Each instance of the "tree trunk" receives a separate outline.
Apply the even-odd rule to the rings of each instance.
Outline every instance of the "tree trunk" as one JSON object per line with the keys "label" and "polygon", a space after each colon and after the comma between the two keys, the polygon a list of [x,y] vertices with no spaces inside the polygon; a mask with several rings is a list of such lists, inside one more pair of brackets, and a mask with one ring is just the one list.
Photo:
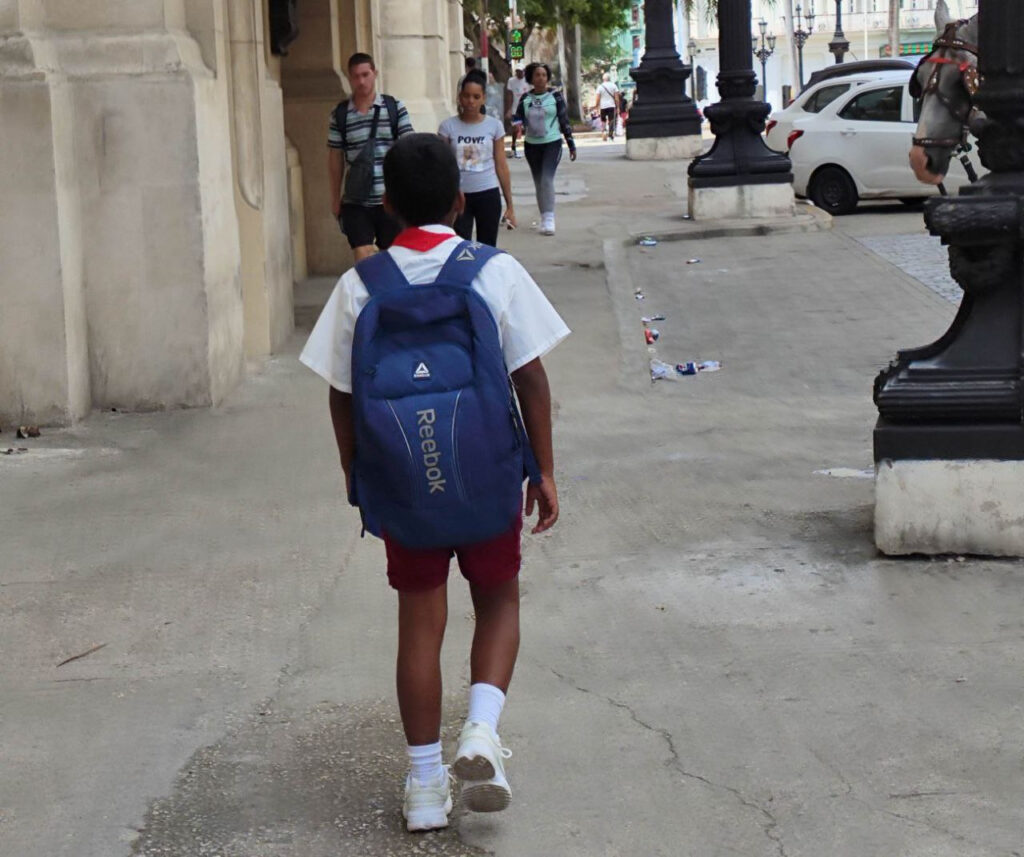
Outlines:
{"label": "tree trunk", "polygon": [[565,55],[566,67],[563,73],[563,80],[567,105],[571,119],[582,119],[581,89],[582,85],[581,72],[581,28],[579,24],[563,27],[566,36],[565,45]]}
{"label": "tree trunk", "polygon": [[889,0],[888,29],[888,43],[891,57],[896,58],[900,56],[900,37],[899,0]]}
{"label": "tree trunk", "polygon": [[560,5],[556,5],[556,9],[559,15],[556,31],[559,82],[564,90],[567,86],[567,62],[566,39],[566,29],[561,18],[561,10]]}

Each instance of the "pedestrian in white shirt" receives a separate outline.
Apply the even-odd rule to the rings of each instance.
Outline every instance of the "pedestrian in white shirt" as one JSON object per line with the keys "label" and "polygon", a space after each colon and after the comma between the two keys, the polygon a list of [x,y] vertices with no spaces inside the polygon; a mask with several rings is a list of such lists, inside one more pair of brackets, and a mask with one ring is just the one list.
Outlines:
{"label": "pedestrian in white shirt", "polygon": [[602,81],[598,88],[594,108],[599,109],[603,130],[602,140],[613,139],[615,136],[619,90],[616,84],[611,81],[610,73],[604,73]]}

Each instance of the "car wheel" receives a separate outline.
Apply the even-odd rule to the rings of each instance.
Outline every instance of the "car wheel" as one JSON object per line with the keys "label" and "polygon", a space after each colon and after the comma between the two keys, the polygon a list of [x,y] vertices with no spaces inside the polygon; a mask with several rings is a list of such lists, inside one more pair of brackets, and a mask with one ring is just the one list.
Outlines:
{"label": "car wheel", "polygon": [[833,215],[845,215],[854,210],[859,199],[854,183],[846,171],[839,167],[829,166],[821,169],[813,175],[808,191],[808,195],[815,205]]}

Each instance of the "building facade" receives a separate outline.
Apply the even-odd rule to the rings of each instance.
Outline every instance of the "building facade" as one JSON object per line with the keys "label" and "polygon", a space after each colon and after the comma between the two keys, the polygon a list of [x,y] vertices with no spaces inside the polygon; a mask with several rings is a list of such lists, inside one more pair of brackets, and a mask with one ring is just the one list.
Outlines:
{"label": "building facade", "polygon": [[[794,22],[786,19],[786,3],[779,0],[770,4],[764,0],[752,0],[753,36],[757,33],[756,21],[766,20],[769,32],[776,36],[776,50],[766,63],[765,99],[777,110],[800,90],[793,34]],[[842,28],[851,46],[846,60],[876,59],[888,55],[888,26],[889,0],[842,0]],[[699,101],[702,106],[719,100],[715,82],[719,68],[718,60],[717,27],[707,21],[705,0],[697,0],[686,24],[698,47],[692,63],[707,84]],[[801,5],[803,14],[810,10],[815,13],[813,29],[803,48],[804,81],[816,70],[835,64],[828,47],[836,29],[835,0],[794,0],[792,6]],[[936,0],[892,0],[900,4],[900,54],[906,56],[919,55],[935,38],[934,15]],[[952,16],[968,18],[978,12],[978,0],[946,0]],[[761,76],[760,63],[754,60],[756,75]]]}
{"label": "building facade", "polygon": [[328,208],[326,134],[329,112],[347,92],[344,61],[356,49],[374,54],[380,71],[380,88],[405,101],[415,127],[433,131],[454,103],[454,83],[462,67],[462,9],[456,0],[102,0],[0,0],[0,386],[0,423],[70,423],[98,407],[136,410],[215,405],[239,382],[247,360],[273,354],[287,340],[293,325],[292,283],[310,274],[338,274],[352,260]]}

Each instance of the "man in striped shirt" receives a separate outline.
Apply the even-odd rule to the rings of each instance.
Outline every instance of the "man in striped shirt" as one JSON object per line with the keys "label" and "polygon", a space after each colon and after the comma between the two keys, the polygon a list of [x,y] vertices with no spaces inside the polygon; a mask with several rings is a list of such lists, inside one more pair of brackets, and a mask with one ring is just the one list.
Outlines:
{"label": "man in striped shirt", "polygon": [[[374,244],[382,250],[388,248],[400,230],[399,224],[383,209],[382,198],[384,189],[383,170],[384,157],[397,138],[414,131],[404,104],[386,95],[378,95],[375,89],[377,74],[373,59],[369,54],[357,53],[351,56],[348,63],[348,74],[352,95],[331,114],[328,133],[328,169],[332,210],[349,242],[356,262],[374,253]],[[364,173],[357,162],[369,143],[372,148],[372,180],[363,187],[348,187],[354,182],[342,183],[348,167],[349,178]],[[371,153],[367,152],[362,156],[367,159]]]}

